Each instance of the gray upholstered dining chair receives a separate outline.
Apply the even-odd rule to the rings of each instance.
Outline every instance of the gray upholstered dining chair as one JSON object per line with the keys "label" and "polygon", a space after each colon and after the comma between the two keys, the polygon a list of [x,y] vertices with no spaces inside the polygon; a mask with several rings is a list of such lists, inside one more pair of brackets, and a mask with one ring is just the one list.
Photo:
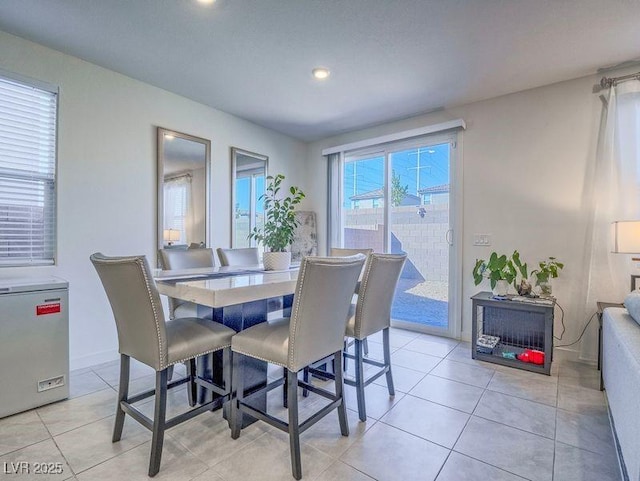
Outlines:
{"label": "gray upholstered dining chair", "polygon": [[[108,257],[96,252],[90,258],[100,278],[111,306],[117,327],[120,357],[120,376],[116,416],[112,441],[117,443],[121,438],[126,413],[152,432],[151,452],[148,472],[149,476],[155,476],[159,472],[165,430],[208,410],[214,409],[231,398],[231,338],[236,333],[232,329],[217,323],[196,318],[183,318],[165,322],[159,294],[153,279],[145,256]],[[219,386],[198,377],[192,369],[187,377],[168,383],[168,369],[176,363],[192,360],[199,356],[223,350],[223,385]],[[212,400],[170,419],[166,419],[167,390],[189,381],[212,391]],[[154,389],[130,396],[129,391],[130,357],[152,367],[156,372],[156,384]],[[150,419],[134,407],[134,403],[155,395],[154,419]]]}
{"label": "gray upholstered dining chair", "polygon": [[[373,248],[341,248],[331,247],[330,250],[330,256],[335,257],[339,257],[350,256],[358,254],[362,254],[368,257],[373,252]],[[363,341],[363,347],[365,355],[369,354],[368,342],[366,338]],[[353,344],[345,340],[345,351]],[[343,367],[345,371],[347,368],[347,358],[345,357],[343,361],[344,365]],[[359,291],[359,285],[355,292]],[[359,279],[363,278],[362,277],[362,273]]]}
{"label": "gray upholstered dining chair", "polygon": [[260,264],[260,261],[258,248],[254,247],[248,248],[218,248],[217,251],[221,266],[251,266]]}
{"label": "gray upholstered dining chair", "polygon": [[[235,335],[232,341],[232,350],[234,354],[233,387],[236,397],[231,404],[231,416],[232,436],[235,440],[240,434],[243,412],[262,420],[279,429],[289,433],[293,477],[300,479],[302,475],[300,448],[300,434],[334,409],[338,409],[339,420],[342,435],[347,436],[349,431],[343,394],[342,364],[341,360],[344,334],[353,291],[365,259],[362,255],[344,258],[316,257],[305,257],[301,264],[295,292],[291,318],[256,325]],[[242,355],[260,359],[286,368],[286,376],[270,383],[259,391],[244,398]],[[298,381],[298,373],[311,363],[333,355],[337,367],[335,375],[335,394],[302,381]],[[286,382],[288,392],[288,422],[284,422],[251,406],[248,401],[252,397],[280,386]],[[298,403],[298,385],[329,400],[329,404],[303,422],[299,422]]]}
{"label": "gray upholstered dining chair", "polygon": [[[345,357],[355,358],[355,381],[349,379],[345,380],[346,385],[356,386],[358,410],[360,420],[366,421],[366,412],[364,388],[385,373],[389,395],[395,395],[391,367],[389,333],[392,303],[397,284],[406,259],[406,254],[371,254],[368,258],[366,263],[358,297],[357,303],[351,306],[349,318],[347,323],[346,336],[355,339],[355,355],[345,353]],[[363,341],[369,336],[381,331],[383,334],[383,363],[363,357]],[[364,378],[364,363],[381,369],[367,379]]]}
{"label": "gray upholstered dining chair", "polygon": [[358,254],[362,254],[368,257],[374,250],[370,248],[360,248],[362,249],[354,248],[339,248],[331,247],[329,256],[334,257],[339,257],[352,256]]}
{"label": "gray upholstered dining chair", "polygon": [[[191,249],[159,249],[159,257],[161,265],[164,270],[175,270],[197,268],[215,267],[215,258],[212,248],[195,248]],[[197,312],[196,305],[189,302],[173,298],[169,298],[169,315],[170,319],[182,317],[195,317]]]}

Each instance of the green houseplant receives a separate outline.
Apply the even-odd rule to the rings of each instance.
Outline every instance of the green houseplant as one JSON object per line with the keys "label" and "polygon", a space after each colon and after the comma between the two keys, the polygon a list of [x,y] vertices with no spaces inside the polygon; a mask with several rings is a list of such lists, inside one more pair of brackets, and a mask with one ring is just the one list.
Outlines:
{"label": "green houseplant", "polygon": [[520,276],[520,281],[518,284],[518,278],[514,279],[513,284],[519,295],[524,296],[530,295],[532,290],[531,282],[530,284],[529,280],[528,269],[527,263],[523,263],[520,258],[519,252],[516,250],[512,255],[512,261]]}
{"label": "green houseplant", "polygon": [[291,186],[288,191],[290,195],[284,196],[280,194],[285,176],[281,174],[266,177],[268,182],[264,194],[258,199],[264,201],[265,215],[265,222],[261,228],[255,227],[249,236],[268,248],[270,252],[265,252],[263,260],[266,270],[284,270],[289,268],[292,253],[286,251],[292,242],[298,222],[295,217],[295,208],[306,195],[297,187]]}
{"label": "green houseplant", "polygon": [[543,260],[538,263],[539,268],[532,271],[531,274],[535,275],[537,284],[540,288],[543,295],[552,295],[552,290],[550,280],[552,278],[557,278],[559,275],[559,271],[564,268],[564,264],[560,262],[554,257],[549,257],[548,260]]}
{"label": "green houseplant", "polygon": [[479,285],[485,277],[489,279],[492,290],[496,295],[506,295],[509,285],[516,279],[517,273],[516,267],[513,260],[513,256],[499,255],[495,252],[492,252],[488,261],[481,259],[477,259],[473,270],[473,274],[475,285]]}

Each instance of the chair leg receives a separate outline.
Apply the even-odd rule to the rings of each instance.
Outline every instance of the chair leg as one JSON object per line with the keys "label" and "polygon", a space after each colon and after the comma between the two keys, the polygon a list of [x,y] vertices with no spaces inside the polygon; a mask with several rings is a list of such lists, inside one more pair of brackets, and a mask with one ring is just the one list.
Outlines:
{"label": "chair leg", "polygon": [[[343,344],[343,352],[346,353],[348,352],[348,346],[349,348],[348,340],[346,337]],[[347,370],[347,364],[348,358],[345,356],[343,356],[343,372],[346,372]]]}
{"label": "chair leg", "polygon": [[364,377],[363,354],[363,346],[361,340],[355,339],[355,352],[356,388],[359,419],[364,422],[366,419],[366,410],[364,390],[364,385],[365,381]]}
{"label": "chair leg", "polygon": [[164,438],[166,411],[167,385],[168,375],[168,369],[156,372],[156,379],[155,402],[154,418],[152,434],[152,439],[151,452],[148,476],[152,477],[156,475],[160,468],[163,445]]}
{"label": "chair leg", "polygon": [[[228,348],[223,349],[223,381],[224,389],[226,393],[232,393],[232,365],[233,355],[230,347],[226,347]],[[230,411],[229,413],[232,398],[231,394],[228,399],[223,402],[223,415],[228,420],[229,426],[231,429]]]}
{"label": "chair leg", "polygon": [[125,413],[121,406],[121,402],[128,400],[128,394],[130,371],[130,357],[127,355],[121,354],[120,365],[120,373],[118,397],[116,415],[112,440],[113,443],[120,441],[122,433],[125,417]]}
{"label": "chair leg", "polygon": [[[242,355],[236,352],[233,356],[232,389],[232,399],[230,411],[231,437],[236,440],[239,437],[243,419],[243,415],[239,407],[240,402],[243,400],[244,389],[243,382],[243,374]],[[233,399],[233,393],[235,393],[235,399]]]}
{"label": "chair leg", "polygon": [[[309,368],[307,367],[305,367],[303,371],[303,380],[305,383],[309,383]],[[308,397],[309,392],[308,389],[304,388],[303,389],[303,397]]]}
{"label": "chair leg", "polygon": [[298,400],[297,396],[298,384],[298,380],[297,373],[289,371],[287,378],[287,385],[289,405],[288,410],[288,422],[290,445],[290,452],[293,478],[300,480],[302,476],[300,445],[300,439],[298,411]]}
{"label": "chair leg", "polygon": [[283,406],[284,408],[288,408],[288,383],[287,385],[288,377],[288,372],[287,368],[283,368],[283,381],[284,379],[283,388]]}
{"label": "chair leg", "polygon": [[384,362],[386,370],[386,378],[388,390],[390,396],[395,396],[394,384],[392,376],[391,363],[390,345],[389,338],[390,335],[388,327],[383,330],[383,348]]}
{"label": "chair leg", "polygon": [[344,398],[344,391],[343,374],[341,369],[342,363],[342,351],[337,351],[334,356],[334,366],[337,366],[334,372],[335,376],[335,392],[337,397],[341,398],[341,403],[338,407],[338,413],[341,432],[344,437],[349,435],[348,417],[347,419],[346,404]]}
{"label": "chair leg", "polygon": [[196,365],[196,359],[194,358],[186,362],[187,374],[189,378],[187,389],[189,406],[193,407],[196,405],[197,395],[197,386],[194,380],[197,374]]}
{"label": "chair leg", "polygon": [[369,352],[368,342],[367,338],[364,338],[363,341],[364,355],[367,356],[368,356]]}

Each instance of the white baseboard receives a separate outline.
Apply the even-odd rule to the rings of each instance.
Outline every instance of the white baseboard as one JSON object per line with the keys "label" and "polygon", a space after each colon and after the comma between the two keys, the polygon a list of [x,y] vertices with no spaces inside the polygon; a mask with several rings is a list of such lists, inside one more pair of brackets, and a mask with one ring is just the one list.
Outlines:
{"label": "white baseboard", "polygon": [[117,350],[109,350],[77,358],[70,359],[70,370],[74,370],[81,369],[93,366],[99,364],[111,361],[118,360],[120,356]]}

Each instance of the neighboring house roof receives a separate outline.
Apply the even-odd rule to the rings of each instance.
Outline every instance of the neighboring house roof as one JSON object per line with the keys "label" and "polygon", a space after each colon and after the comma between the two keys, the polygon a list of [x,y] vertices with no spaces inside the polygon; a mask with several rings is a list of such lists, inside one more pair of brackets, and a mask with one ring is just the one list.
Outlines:
{"label": "neighboring house roof", "polygon": [[415,205],[419,205],[421,202],[421,200],[419,196],[412,194],[406,194],[402,201],[400,205],[403,206]]}
{"label": "neighboring house roof", "polygon": [[377,189],[365,193],[353,196],[352,195],[349,199],[353,201],[362,200],[375,199],[379,199],[384,197],[384,194],[383,189]]}
{"label": "neighboring house roof", "polygon": [[450,191],[450,184],[440,184],[442,185],[438,185],[425,188],[419,190],[418,193],[422,195],[424,194],[428,194],[447,193]]}
{"label": "neighboring house roof", "polygon": [[[365,193],[349,197],[351,201],[382,199],[384,198],[384,193],[383,189],[377,189]],[[412,194],[406,194],[401,204],[402,205],[418,205],[420,202],[420,197],[416,195]]]}

